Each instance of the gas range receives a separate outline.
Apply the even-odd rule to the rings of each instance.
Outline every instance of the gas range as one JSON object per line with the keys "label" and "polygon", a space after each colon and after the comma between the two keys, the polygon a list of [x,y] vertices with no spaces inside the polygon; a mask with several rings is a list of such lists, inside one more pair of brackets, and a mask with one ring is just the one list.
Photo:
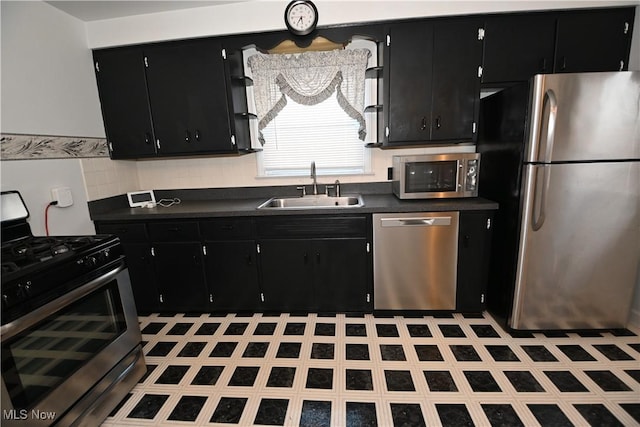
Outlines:
{"label": "gas range", "polygon": [[2,244],[2,276],[1,283],[2,305],[2,321],[3,325],[83,284],[93,276],[99,276],[105,269],[109,269],[113,263],[119,262],[123,256],[122,247],[117,237],[109,235],[97,235],[95,236],[67,236],[45,237],[31,236]]}
{"label": "gas range", "polygon": [[26,207],[20,207],[17,217],[12,215],[13,211],[5,212],[12,203],[23,204],[21,197],[15,192],[2,193],[3,216],[2,221],[2,237],[0,265],[1,269],[1,324],[3,325],[39,307],[81,285],[94,276],[99,276],[106,269],[111,268],[113,263],[122,262],[123,254],[121,245],[117,237],[109,235],[81,236],[33,236],[26,220]]}
{"label": "gas range", "polygon": [[[140,343],[141,337],[129,275],[120,241],[113,235],[77,236],[33,236],[27,220],[29,213],[18,191],[0,192],[1,244],[1,322],[0,329],[2,364],[0,391],[3,408],[2,426],[17,427],[26,425],[91,426],[99,425],[142,377],[146,368]],[[33,412],[52,414],[52,418],[34,418]]]}

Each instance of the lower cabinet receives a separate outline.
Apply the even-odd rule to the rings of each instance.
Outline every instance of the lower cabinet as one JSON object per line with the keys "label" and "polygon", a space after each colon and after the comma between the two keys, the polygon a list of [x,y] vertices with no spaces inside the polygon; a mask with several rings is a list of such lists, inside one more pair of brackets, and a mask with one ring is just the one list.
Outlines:
{"label": "lower cabinet", "polygon": [[265,309],[281,311],[327,311],[331,312],[372,311],[372,267],[370,215],[316,216],[295,216],[260,218],[256,219],[258,241],[260,252],[261,282]]}
{"label": "lower cabinet", "polygon": [[[139,312],[279,311],[286,312],[373,312],[373,259],[371,215],[288,215],[251,218],[221,218],[198,221],[164,221],[96,222],[98,233],[114,234],[120,237],[127,260],[136,306]],[[474,312],[483,311],[493,211],[461,211],[459,224],[456,311]]]}
{"label": "lower cabinet", "polygon": [[489,261],[491,242],[493,211],[462,211],[459,218],[458,253],[457,285],[456,300],[456,311],[465,312],[479,312],[485,308],[485,298],[487,286]]}
{"label": "lower cabinet", "polygon": [[269,310],[290,311],[371,311],[371,293],[368,275],[367,238],[331,238],[329,239],[274,239],[260,241],[264,307]]}
{"label": "lower cabinet", "polygon": [[225,241],[211,241],[205,242],[205,268],[209,292],[208,299],[211,309],[223,311],[259,311],[261,307],[260,292],[258,275],[256,242],[252,240],[229,240]]}
{"label": "lower cabinet", "polygon": [[132,285],[132,289],[138,313],[148,313],[157,312],[160,308],[160,297],[158,290],[151,251],[151,247],[149,243],[139,243],[123,242],[123,247],[126,258]]}
{"label": "lower cabinet", "polygon": [[160,311],[160,298],[157,285],[151,246],[145,224],[141,222],[119,222],[109,223],[97,222],[96,227],[97,232],[103,234],[112,234],[118,236],[122,244],[131,281],[133,294],[138,313],[148,313]]}
{"label": "lower cabinet", "polygon": [[177,312],[208,311],[208,298],[203,266],[202,246],[196,242],[163,242],[161,243],[153,243],[153,254],[161,311]]}

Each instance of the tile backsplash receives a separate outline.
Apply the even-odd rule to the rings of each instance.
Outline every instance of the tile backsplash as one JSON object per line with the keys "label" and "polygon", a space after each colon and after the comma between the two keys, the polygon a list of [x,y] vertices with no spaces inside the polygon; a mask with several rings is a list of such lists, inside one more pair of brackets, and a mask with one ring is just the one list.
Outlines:
{"label": "tile backsplash", "polygon": [[[309,176],[297,177],[267,178],[257,177],[257,164],[259,153],[239,156],[217,156],[194,158],[155,159],[134,161],[117,161],[106,158],[94,159],[82,159],[83,172],[89,201],[113,196],[131,191],[153,189],[218,188],[290,185],[306,185],[311,182]],[[331,183],[337,178],[343,183],[364,182],[382,182],[387,180],[387,168],[392,165],[392,155],[428,154],[442,152],[475,152],[475,145],[454,145],[446,146],[387,150],[371,149],[371,173],[365,175],[339,176],[322,176],[318,178],[320,184]]]}
{"label": "tile backsplash", "polygon": [[140,189],[137,167],[135,161],[116,161],[112,160],[108,158],[96,158],[82,159],[81,164],[84,177],[87,196],[87,200],[90,201],[113,196]]}

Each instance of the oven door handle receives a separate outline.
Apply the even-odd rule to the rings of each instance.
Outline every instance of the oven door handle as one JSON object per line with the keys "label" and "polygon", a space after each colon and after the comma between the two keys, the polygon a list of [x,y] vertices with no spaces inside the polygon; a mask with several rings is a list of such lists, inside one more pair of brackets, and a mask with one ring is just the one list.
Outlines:
{"label": "oven door handle", "polygon": [[32,326],[75,301],[89,294],[112,280],[121,272],[126,269],[126,265],[122,262],[118,267],[102,275],[46,304],[15,320],[0,327],[0,334],[3,342],[11,338],[16,334]]}

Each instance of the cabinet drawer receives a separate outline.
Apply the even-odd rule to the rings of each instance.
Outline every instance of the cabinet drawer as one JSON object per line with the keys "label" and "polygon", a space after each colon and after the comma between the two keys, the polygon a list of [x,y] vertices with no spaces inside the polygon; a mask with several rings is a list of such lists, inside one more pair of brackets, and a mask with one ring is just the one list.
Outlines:
{"label": "cabinet drawer", "polygon": [[277,238],[304,237],[319,237],[323,238],[338,237],[366,237],[367,233],[367,217],[363,215],[359,216],[330,217],[324,216],[291,216],[281,217],[259,218],[256,223],[257,229],[257,233],[260,237]]}
{"label": "cabinet drawer", "polygon": [[200,222],[200,227],[203,239],[208,240],[244,239],[253,237],[253,223],[251,219],[245,218],[227,218]]}
{"label": "cabinet drawer", "polygon": [[106,224],[98,224],[97,231],[101,234],[112,234],[118,236],[122,242],[147,241],[147,235],[144,223],[108,223]]}
{"label": "cabinet drawer", "polygon": [[153,222],[148,224],[149,234],[151,241],[200,241],[198,222]]}

